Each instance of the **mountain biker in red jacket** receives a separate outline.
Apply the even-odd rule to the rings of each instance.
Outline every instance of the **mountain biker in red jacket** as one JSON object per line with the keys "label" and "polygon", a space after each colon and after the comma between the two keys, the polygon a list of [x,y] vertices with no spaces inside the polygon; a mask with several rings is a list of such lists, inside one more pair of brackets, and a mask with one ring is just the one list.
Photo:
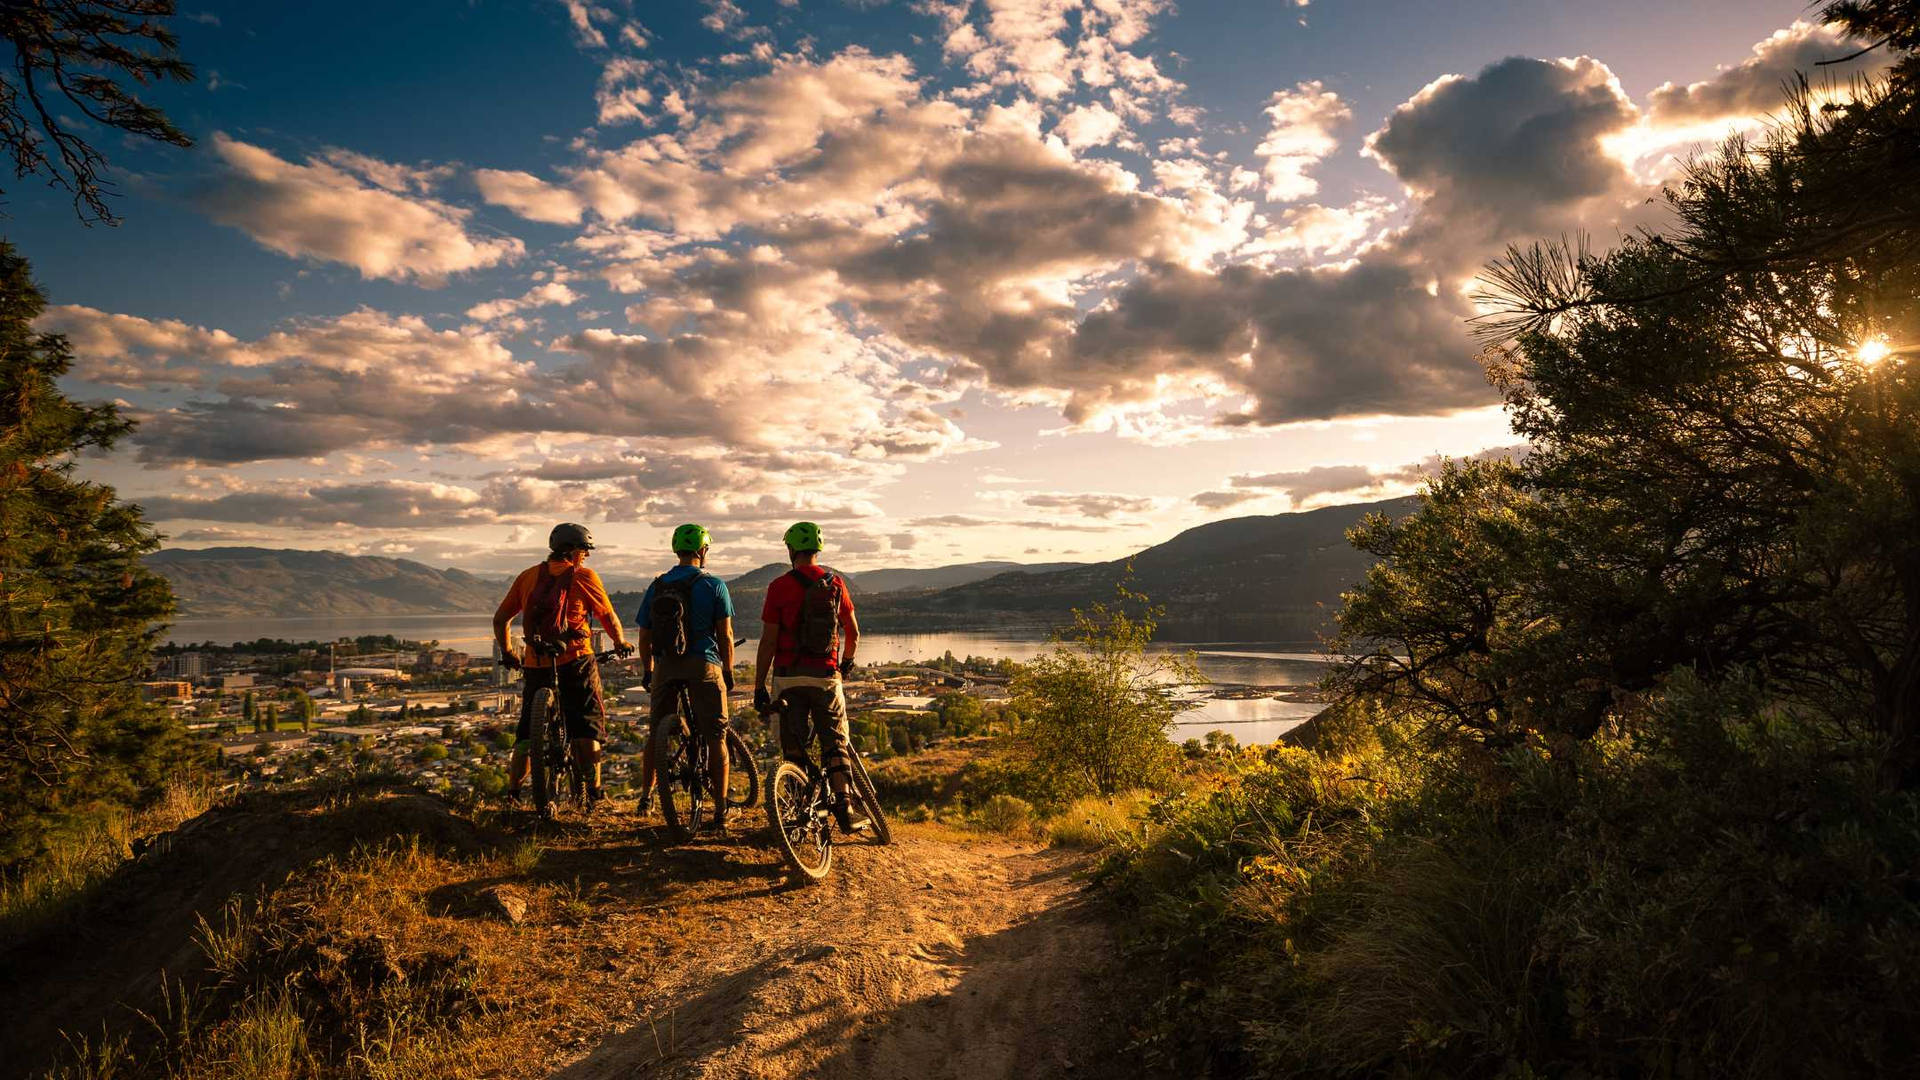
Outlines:
{"label": "mountain biker in red jacket", "polygon": [[[524,670],[521,714],[510,764],[507,799],[515,803],[529,770],[530,705],[535,689],[553,687],[564,717],[575,761],[590,778],[589,803],[597,803],[601,795],[600,744],[605,738],[605,718],[599,674],[592,652],[588,618],[598,619],[619,652],[632,652],[600,577],[584,563],[594,546],[591,533],[583,524],[561,523],[550,532],[548,559],[518,575],[495,613],[492,627],[503,665]],[[515,653],[509,627],[515,616],[523,614],[542,578],[569,574],[573,575],[560,613],[569,635],[557,657],[541,655],[530,646],[522,653]]]}
{"label": "mountain biker in red jacket", "polygon": [[768,585],[762,614],[763,630],[755,665],[755,708],[764,713],[779,707],[782,757],[808,769],[808,746],[817,735],[821,745],[823,763],[835,800],[831,808],[842,832],[853,832],[849,804],[850,736],[842,679],[853,666],[859,631],[850,594],[839,574],[818,563],[823,540],[817,524],[799,521],[786,531],[784,539],[793,569]]}

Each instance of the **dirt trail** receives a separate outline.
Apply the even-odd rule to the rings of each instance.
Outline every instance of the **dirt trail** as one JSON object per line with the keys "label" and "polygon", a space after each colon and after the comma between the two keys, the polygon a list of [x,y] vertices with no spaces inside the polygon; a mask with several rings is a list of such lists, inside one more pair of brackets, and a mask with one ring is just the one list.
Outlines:
{"label": "dirt trail", "polygon": [[[1114,1056],[1125,1037],[1110,987],[1119,971],[1110,935],[1072,877],[1084,860],[1033,844],[987,839],[934,826],[905,826],[892,846],[844,845],[827,882],[813,886],[780,885],[744,892],[713,881],[661,905],[703,905],[711,914],[714,943],[653,972],[645,1020],[608,1037],[554,1074],[563,1080],[611,1080],[630,1077],[733,1078],[847,1077],[856,1080],[1138,1075]],[[778,861],[758,831],[696,848],[744,869]]]}
{"label": "dirt trail", "polygon": [[[66,1032],[132,1035],[139,1053],[172,1053],[140,1014],[161,1015],[164,992],[194,991],[196,1016],[228,1027],[195,1031],[194,1053],[221,1055],[252,984],[295,987],[321,1074],[358,1052],[354,1024],[400,1024],[391,1075],[612,1080],[616,1078],[871,1078],[940,1080],[1144,1075],[1125,1058],[1124,979],[1104,913],[1076,879],[1087,857],[932,824],[896,826],[894,845],[843,844],[827,881],[808,885],[786,871],[758,812],[740,814],[730,836],[670,844],[659,822],[612,810],[540,824],[525,814],[463,814],[425,793],[375,785],[350,791],[300,790],[248,798],[194,820],[121,868],[65,919],[0,944],[1,1059],[33,1076],[65,1054]],[[511,923],[485,898],[516,890],[523,907]],[[231,972],[214,962],[213,940],[237,961]]]}

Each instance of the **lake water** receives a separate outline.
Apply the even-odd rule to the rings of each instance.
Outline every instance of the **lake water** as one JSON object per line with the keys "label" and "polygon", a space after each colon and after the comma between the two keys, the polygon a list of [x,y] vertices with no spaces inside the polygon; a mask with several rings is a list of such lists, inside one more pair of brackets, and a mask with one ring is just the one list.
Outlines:
{"label": "lake water", "polygon": [[[438,640],[442,646],[481,655],[489,652],[491,612],[475,614],[258,619],[183,619],[170,629],[167,640],[176,643],[251,641],[260,638],[329,641],[346,635],[385,634],[416,640]],[[1269,686],[1315,683],[1325,671],[1325,657],[1283,644],[1255,642],[1190,644],[1157,641],[1155,651],[1193,651],[1200,672],[1215,683]],[[1027,661],[1051,647],[1043,636],[962,631],[932,633],[863,635],[858,650],[862,663],[891,663],[935,659],[949,652],[962,659],[970,655]],[[1174,737],[1178,742],[1216,729],[1226,731],[1242,744],[1266,743],[1319,712],[1319,705],[1272,700],[1207,698],[1176,725]]]}

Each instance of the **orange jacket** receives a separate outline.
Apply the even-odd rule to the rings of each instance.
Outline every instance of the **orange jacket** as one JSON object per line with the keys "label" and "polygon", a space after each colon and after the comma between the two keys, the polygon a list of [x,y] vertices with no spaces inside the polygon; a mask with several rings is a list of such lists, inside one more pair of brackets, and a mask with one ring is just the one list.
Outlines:
{"label": "orange jacket", "polygon": [[[598,620],[604,629],[615,638],[624,637],[621,625],[602,582],[595,571],[583,565],[575,569],[573,585],[567,598],[566,625],[568,631],[578,631],[580,636],[569,644],[557,660],[535,655],[522,644],[521,662],[527,667],[550,667],[579,659],[592,651],[588,620],[590,615]],[[509,621],[523,612],[541,575],[562,573],[567,568],[565,563],[547,561],[529,568],[518,575],[495,613],[496,621]]]}

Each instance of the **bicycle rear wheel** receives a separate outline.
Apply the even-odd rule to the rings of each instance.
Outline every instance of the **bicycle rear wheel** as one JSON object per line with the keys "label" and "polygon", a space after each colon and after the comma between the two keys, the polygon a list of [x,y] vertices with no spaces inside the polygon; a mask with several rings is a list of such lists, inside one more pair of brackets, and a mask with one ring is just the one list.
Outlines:
{"label": "bicycle rear wheel", "polygon": [[877,844],[886,845],[891,843],[890,827],[878,801],[876,789],[859,754],[855,750],[851,755],[852,786],[859,805],[868,818],[870,835]]}
{"label": "bicycle rear wheel", "polygon": [[542,687],[531,691],[526,707],[529,718],[529,740],[527,750],[531,765],[531,777],[534,810],[541,816],[550,816],[552,812],[552,794],[555,783],[547,752],[549,730],[555,717],[555,694],[552,688]]}
{"label": "bicycle rear wheel", "polygon": [[656,737],[657,789],[662,813],[671,835],[677,840],[687,840],[700,828],[704,812],[706,778],[702,773],[707,755],[699,752],[699,743],[682,728],[662,725]]}
{"label": "bicycle rear wheel", "polygon": [[819,881],[826,876],[831,866],[832,844],[829,825],[816,811],[812,786],[805,771],[791,762],[779,761],[769,773],[766,804],[769,821],[787,863],[810,881]]}
{"label": "bicycle rear wheel", "polygon": [[745,808],[754,806],[758,801],[760,781],[757,765],[750,748],[743,736],[729,726],[726,731],[725,744],[729,757],[729,772],[726,799],[728,806],[734,808]]}

